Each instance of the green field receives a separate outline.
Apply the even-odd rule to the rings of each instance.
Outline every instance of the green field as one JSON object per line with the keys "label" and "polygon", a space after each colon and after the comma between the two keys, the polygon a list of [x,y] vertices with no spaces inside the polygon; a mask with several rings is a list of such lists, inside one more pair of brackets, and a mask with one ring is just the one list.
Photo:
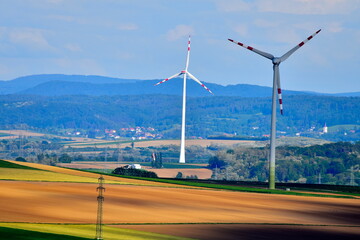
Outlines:
{"label": "green field", "polygon": [[[1,239],[22,240],[53,240],[68,239],[73,240],[90,239],[94,239],[95,235],[95,225],[85,224],[81,225],[69,224],[44,224],[22,223],[0,223],[0,233]],[[183,240],[190,240],[189,238],[185,238],[148,232],[117,228],[118,227],[103,226],[103,238],[107,240]]]}
{"label": "green field", "polygon": [[[331,192],[334,194],[324,194],[310,193],[299,191],[287,191],[278,189],[272,190],[266,188],[262,188],[254,186],[244,187],[245,186],[227,185],[211,183],[207,183],[192,181],[176,180],[172,179],[156,178],[147,178],[128,176],[121,176],[121,177],[158,182],[165,183],[176,184],[186,186],[201,187],[214,189],[234,191],[249,192],[260,193],[275,194],[294,195],[301,196],[320,197],[343,198],[354,198],[354,196],[360,196],[360,194],[356,193],[338,192],[337,191]],[[307,191],[314,191],[319,192],[317,189],[307,189]]]}
{"label": "green field", "polygon": [[0,160],[0,168],[10,168],[19,169],[36,170],[41,170],[39,169],[30,167],[14,163],[2,160]]}
{"label": "green field", "polygon": [[[65,182],[88,183],[97,183],[98,181],[97,177],[91,178],[93,177],[86,177],[68,174],[60,173],[39,169],[18,164],[11,162],[0,160],[0,180],[5,180],[28,181],[32,181],[55,182]],[[115,184],[129,184],[120,181],[120,178],[119,181],[113,181],[109,180],[108,183]]]}
{"label": "green field", "polygon": [[2,239],[23,240],[60,240],[65,239],[72,240],[76,240],[91,239],[89,238],[83,238],[60,234],[54,234],[50,233],[33,231],[14,228],[0,227],[0,235]]}

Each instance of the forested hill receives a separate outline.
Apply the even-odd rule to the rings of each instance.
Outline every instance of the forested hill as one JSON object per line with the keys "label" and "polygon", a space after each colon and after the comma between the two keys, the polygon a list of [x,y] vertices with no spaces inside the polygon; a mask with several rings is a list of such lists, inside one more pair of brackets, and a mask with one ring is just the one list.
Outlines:
{"label": "forested hill", "polygon": [[[346,185],[350,183],[354,184],[359,181],[360,171],[359,173],[360,153],[360,142],[354,143],[342,142],[304,147],[282,146],[277,148],[277,156],[276,177],[277,181],[283,182],[318,183]],[[216,155],[210,159],[209,164],[210,168],[221,168],[217,175],[218,179],[229,178],[235,180],[267,181],[268,177],[268,170],[265,169],[268,165],[268,148],[251,148],[247,149],[236,147],[234,149],[218,151]],[[354,182],[352,183],[352,178],[352,174]]]}
{"label": "forested hill", "polygon": [[[182,95],[182,78],[172,79],[167,83],[156,86],[153,85],[163,79],[152,80],[124,79],[99,76],[70,75],[54,74],[45,74],[43,75],[34,75],[22,77],[9,81],[0,81],[0,94],[29,94],[49,96],[72,95],[90,95],[94,96],[109,95],[129,95],[152,94],[159,94]],[[229,85],[225,86],[213,83],[207,83],[206,79],[202,79],[206,85],[213,91],[216,96],[229,96],[252,97],[270,97],[272,93],[271,87],[267,87],[247,84],[243,84]],[[202,96],[212,96],[195,82],[189,79],[187,91],[189,96],[197,97]],[[330,95],[319,93],[298,91],[284,90],[284,95]],[[337,96],[360,96],[359,92],[347,93],[333,94]]]}
{"label": "forested hill", "polygon": [[[167,94],[182,96],[182,90],[183,80],[179,78],[170,80],[170,82],[155,86],[153,85],[162,80],[148,80],[119,83],[99,83],[77,82],[53,81],[42,83],[31,88],[18,92],[21,94],[32,94],[48,96],[75,95],[88,95],[92,96],[111,95],[129,95],[152,94]],[[241,84],[225,86],[211,83],[204,83],[217,96],[230,96],[253,97],[264,97],[271,96],[272,92],[270,87],[259,86],[246,84]],[[188,81],[187,86],[187,96],[200,97],[198,96],[208,97],[212,96],[194,81]],[[315,95],[315,93],[309,93],[305,92],[284,90],[284,94],[291,95]]]}
{"label": "forested hill", "polygon": [[[178,138],[180,134],[181,112],[181,96],[164,95],[122,96],[62,96],[54,97],[19,95],[2,95],[0,99],[0,127],[9,129],[24,123],[28,127],[54,129],[115,129],[139,126],[155,128],[157,132],[168,138]],[[278,117],[278,127],[279,135],[295,136],[296,132],[304,136],[310,136],[321,131],[326,122],[330,133],[320,136],[326,139],[352,141],[360,139],[360,97],[341,97],[309,96],[284,96],[284,115]],[[187,136],[205,137],[224,133],[251,136],[261,136],[269,133],[271,98],[215,97],[205,97],[189,98],[187,104]],[[342,127],[346,129],[350,125],[352,130],[345,135]],[[340,134],[334,135],[330,130],[337,130]]]}

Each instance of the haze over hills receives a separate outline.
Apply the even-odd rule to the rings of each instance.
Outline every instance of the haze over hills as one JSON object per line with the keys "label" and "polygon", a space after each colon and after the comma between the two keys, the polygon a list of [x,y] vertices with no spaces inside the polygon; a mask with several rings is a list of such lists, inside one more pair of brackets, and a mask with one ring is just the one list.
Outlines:
{"label": "haze over hills", "polygon": [[[178,138],[179,132],[181,109],[182,79],[173,79],[164,84],[153,86],[160,80],[147,80],[121,79],[96,76],[66,75],[34,75],[15,79],[11,81],[0,81],[0,88],[2,92],[0,96],[0,128],[5,129],[12,129],[25,125],[30,128],[41,129],[82,129],[87,131],[94,129],[114,129],[137,126],[154,128],[166,138]],[[205,83],[215,94],[211,95],[194,81],[188,81],[188,92],[189,98],[188,105],[187,132],[189,136],[202,137],[208,137],[212,135],[231,134],[235,133],[239,135],[260,137],[268,133],[272,89],[268,87],[244,84],[224,86],[212,83]],[[294,136],[301,133],[301,136],[320,137],[329,140],[358,141],[360,132],[359,107],[360,93],[331,94],[324,94],[312,92],[290,91],[284,90],[284,106],[285,114],[278,119],[278,131],[287,136]],[[325,123],[331,128],[330,133],[325,135],[320,134]],[[197,126],[206,126],[201,129]]]}
{"label": "haze over hills", "polygon": [[[170,80],[171,83],[162,84],[158,86],[152,86],[161,79],[153,80],[125,79],[88,75],[90,76],[78,75],[46,74],[41,75],[34,75],[21,77],[8,81],[0,81],[0,94],[31,94],[49,96],[72,95],[90,95],[94,96],[107,95],[132,95],[157,94],[182,95],[182,79],[179,78]],[[246,84],[229,85],[225,86],[213,83],[208,83],[204,83],[213,91],[216,96],[229,96],[252,97],[269,97],[272,93],[271,87],[268,87]],[[360,96],[360,92],[346,93],[327,94],[312,92],[284,90],[284,95],[316,95],[339,96]],[[193,81],[188,81],[188,95],[192,97],[207,96],[211,96],[208,92],[204,91],[198,84]]]}

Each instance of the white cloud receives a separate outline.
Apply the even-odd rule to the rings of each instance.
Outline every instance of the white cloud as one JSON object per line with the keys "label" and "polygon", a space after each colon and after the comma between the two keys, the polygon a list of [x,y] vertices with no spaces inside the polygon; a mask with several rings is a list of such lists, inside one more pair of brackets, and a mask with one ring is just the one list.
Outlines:
{"label": "white cloud", "polygon": [[88,58],[75,59],[65,58],[59,58],[51,60],[53,61],[53,62],[57,67],[57,69],[59,69],[63,72],[68,74],[72,74],[77,73],[77,74],[96,75],[107,75],[105,70],[100,66],[96,60]]}
{"label": "white cloud", "polygon": [[271,34],[268,34],[270,39],[273,41],[281,43],[286,43],[294,46],[300,42],[305,39],[305,36],[300,37],[296,30],[292,29],[281,29],[275,28],[271,30]]}
{"label": "white cloud", "polygon": [[66,43],[65,48],[73,52],[78,52],[82,51],[81,47],[79,45],[70,43],[68,44],[67,45]]}
{"label": "white cloud", "polygon": [[241,36],[247,36],[248,34],[248,29],[247,25],[243,24],[238,24],[238,25],[234,27],[234,31],[240,35]]}
{"label": "white cloud", "polygon": [[46,50],[53,49],[45,38],[43,34],[43,31],[39,29],[25,28],[23,29],[13,29],[9,30],[9,41],[13,43],[18,44],[32,48]]}
{"label": "white cloud", "polygon": [[76,19],[72,16],[64,15],[50,15],[46,17],[50,19],[57,20],[67,22],[74,22],[75,20]]}
{"label": "white cloud", "polygon": [[136,24],[132,23],[122,23],[124,24],[119,24],[117,28],[120,30],[137,30],[139,28]]}
{"label": "white cloud", "polygon": [[321,28],[325,31],[327,32],[334,33],[338,33],[343,31],[344,29],[343,25],[341,22],[332,21],[328,21],[321,23],[321,27],[320,28],[319,23],[309,22],[305,22],[299,23],[294,25],[295,28],[305,30],[311,33]]}
{"label": "white cloud", "polygon": [[330,22],[332,23],[328,23],[327,26],[324,27],[330,32],[335,33],[341,32],[343,31],[343,27],[341,23],[337,22]]}
{"label": "white cloud", "polygon": [[[4,75],[9,73],[10,71],[8,70],[10,70],[7,66],[0,64],[0,75]],[[3,79],[2,79],[0,80],[5,80]]]}
{"label": "white cloud", "polygon": [[172,41],[176,40],[185,36],[192,35],[193,35],[195,31],[194,31],[193,27],[186,25],[177,25],[175,28],[169,31],[168,32],[166,35],[167,39],[171,41]]}
{"label": "white cloud", "polygon": [[360,0],[256,0],[252,1],[236,0],[214,0],[218,10],[224,12],[242,12],[247,11],[254,10],[258,12],[273,12],[291,14],[301,15],[310,14],[318,15],[333,14],[347,14],[352,12],[355,10],[360,8]]}
{"label": "white cloud", "polygon": [[218,9],[219,10],[223,12],[232,12],[249,11],[251,8],[251,4],[241,0],[215,0],[215,3]]}
{"label": "white cloud", "polygon": [[277,27],[280,25],[280,22],[275,22],[263,19],[257,19],[254,21],[254,25],[258,27],[266,28],[270,28]]}
{"label": "white cloud", "polygon": [[48,3],[54,4],[58,4],[63,2],[63,0],[47,0]]}
{"label": "white cloud", "polygon": [[259,12],[273,12],[302,15],[305,14],[323,15],[330,14],[346,14],[350,13],[356,9],[360,8],[360,0],[258,0],[256,3],[256,7]]}

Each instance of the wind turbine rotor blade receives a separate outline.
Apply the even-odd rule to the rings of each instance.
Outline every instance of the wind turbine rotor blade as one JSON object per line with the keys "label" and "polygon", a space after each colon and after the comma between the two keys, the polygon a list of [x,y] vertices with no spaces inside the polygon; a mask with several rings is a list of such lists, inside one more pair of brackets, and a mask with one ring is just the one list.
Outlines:
{"label": "wind turbine rotor blade", "polygon": [[283,62],[284,61],[298,49],[304,45],[304,44],[310,40],[322,30],[320,29],[306,39],[297,45],[286,53],[281,57],[280,58],[280,62]]}
{"label": "wind turbine rotor blade", "polygon": [[185,71],[187,71],[189,64],[190,50],[191,37],[189,34],[188,44],[187,51],[187,55],[186,62]]}
{"label": "wind turbine rotor blade", "polygon": [[185,73],[184,71],[181,72],[174,75],[159,82],[153,85],[156,86],[169,80],[173,78],[175,78]]}
{"label": "wind turbine rotor blade", "polygon": [[189,72],[187,72],[187,75],[196,82],[200,85],[206,90],[210,93],[213,94],[213,92],[201,82],[194,76]]}
{"label": "wind turbine rotor blade", "polygon": [[276,82],[278,97],[279,104],[280,110],[281,115],[283,115],[283,109],[282,92],[280,82],[280,76],[279,69],[279,65],[274,65],[274,79],[275,77],[274,81]]}
{"label": "wind turbine rotor blade", "polygon": [[235,41],[231,39],[227,39],[230,41],[251,51],[252,51],[262,56],[271,60],[275,59],[274,58],[274,56],[272,54],[261,51],[250,46],[248,46],[240,42]]}

